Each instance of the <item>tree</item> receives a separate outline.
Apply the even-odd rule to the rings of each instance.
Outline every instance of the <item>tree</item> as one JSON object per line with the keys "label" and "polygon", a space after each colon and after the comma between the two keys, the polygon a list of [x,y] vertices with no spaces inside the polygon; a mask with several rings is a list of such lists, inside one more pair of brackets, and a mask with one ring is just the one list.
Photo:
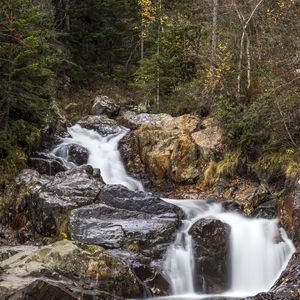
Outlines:
{"label": "tree", "polygon": [[51,7],[47,1],[38,2],[30,0],[1,0],[0,21],[0,88],[2,92],[0,96],[1,106],[0,131],[0,159],[6,158],[15,147],[19,147],[28,150],[37,142],[38,134],[38,128],[49,119],[50,115],[51,97],[52,93],[50,80],[54,77],[54,73],[51,67],[56,62],[57,53],[52,44],[54,40],[53,23]]}

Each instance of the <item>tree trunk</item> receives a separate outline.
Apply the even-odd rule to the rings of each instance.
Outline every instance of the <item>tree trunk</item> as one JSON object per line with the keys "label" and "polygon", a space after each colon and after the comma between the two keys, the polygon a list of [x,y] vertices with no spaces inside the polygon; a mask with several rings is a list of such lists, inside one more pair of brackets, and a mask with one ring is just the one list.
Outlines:
{"label": "tree trunk", "polygon": [[213,88],[215,86],[216,68],[216,61],[217,41],[217,26],[218,6],[218,0],[213,0],[213,11],[212,30],[212,36],[211,55],[211,78]]}
{"label": "tree trunk", "polygon": [[160,52],[160,47],[161,29],[162,24],[161,19],[161,13],[162,5],[161,0],[159,0],[159,11],[158,22],[157,41],[157,65],[156,84],[156,107],[159,108],[160,102],[160,68],[159,64]]}

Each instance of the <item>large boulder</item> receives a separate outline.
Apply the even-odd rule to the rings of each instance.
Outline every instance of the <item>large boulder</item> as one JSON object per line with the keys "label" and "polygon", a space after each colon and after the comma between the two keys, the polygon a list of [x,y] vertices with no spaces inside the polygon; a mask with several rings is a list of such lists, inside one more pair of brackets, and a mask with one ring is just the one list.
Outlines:
{"label": "large boulder", "polygon": [[111,134],[115,134],[119,132],[120,132],[120,128],[115,120],[113,120],[104,115],[89,115],[78,121],[79,125],[84,128],[94,130],[96,131],[103,136],[106,136]]}
{"label": "large boulder", "polygon": [[25,170],[20,174],[6,191],[0,212],[3,217],[2,222],[12,225],[14,228],[19,230],[29,224],[34,231],[44,236],[64,236],[66,223],[71,210],[85,205],[88,205],[95,202],[100,191],[104,183],[101,177],[100,173],[98,173],[90,166],[83,166],[71,169],[65,172],[61,172],[52,177],[44,176],[32,170]]}
{"label": "large boulder", "polygon": [[[121,155],[129,151],[133,153],[131,157],[124,156],[124,160],[130,172],[137,173],[141,173],[146,172],[154,182],[163,183],[193,183],[202,177],[206,166],[210,158],[221,149],[221,138],[220,131],[216,125],[212,125],[213,122],[202,122],[197,116],[185,115],[175,118],[166,114],[136,114],[132,112],[127,112],[122,117],[123,124],[135,130],[129,139],[125,137],[120,146]],[[135,170],[135,168],[144,168],[144,170]]]}
{"label": "large boulder", "polygon": [[114,299],[115,296],[126,297],[141,297],[146,290],[129,267],[127,267],[123,261],[108,254],[103,248],[93,245],[83,245],[68,241],[60,241],[53,244],[34,249],[30,248],[30,251],[22,251],[1,262],[0,266],[2,270],[2,274],[0,284],[0,295],[6,294],[7,299],[27,299],[25,294],[35,295],[39,299],[48,299],[47,293],[52,292],[51,296],[57,295],[60,298],[48,298],[51,299],[79,299],[74,297],[81,294],[85,295],[85,299]]}
{"label": "large boulder", "polygon": [[119,185],[108,185],[103,188],[99,196],[98,204],[87,206],[74,210],[71,216],[69,224],[69,232],[72,239],[84,242],[97,244],[109,248],[122,248],[145,253],[151,256],[160,256],[172,239],[179,225],[179,216],[182,212],[175,206],[155,197],[149,193],[131,191],[124,187]]}
{"label": "large boulder", "polygon": [[189,232],[192,235],[194,248],[195,266],[195,274],[194,276],[195,280],[194,284],[197,291],[207,293],[219,293],[224,291],[230,286],[228,280],[230,272],[230,253],[229,244],[230,238],[229,238],[231,229],[229,225],[215,219],[200,219],[192,226]]}
{"label": "large boulder", "polygon": [[120,106],[113,101],[113,100],[106,96],[97,96],[94,101],[91,111],[91,114],[94,115],[106,115],[110,118],[114,118],[114,117],[118,116],[120,110]]}

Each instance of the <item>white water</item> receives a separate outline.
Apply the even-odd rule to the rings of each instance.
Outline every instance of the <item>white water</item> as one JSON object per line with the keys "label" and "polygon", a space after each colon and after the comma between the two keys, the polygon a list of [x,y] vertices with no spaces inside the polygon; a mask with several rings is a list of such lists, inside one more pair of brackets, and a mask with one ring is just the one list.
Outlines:
{"label": "white water", "polygon": [[[295,249],[291,241],[287,237],[285,231],[278,227],[278,220],[256,219],[250,219],[236,213],[224,212],[219,204],[210,204],[200,200],[177,200],[163,199],[167,201],[181,207],[186,216],[174,242],[168,249],[164,266],[164,272],[171,285],[173,296],[164,298],[189,299],[198,299],[216,296],[241,297],[251,296],[270,289],[288,262]],[[192,239],[188,232],[192,225],[201,218],[216,218],[231,226],[230,248],[231,254],[231,289],[220,295],[200,295],[195,293],[194,283],[194,260]],[[52,155],[62,157],[63,161],[68,168],[74,167],[76,165],[68,161],[68,154],[63,150],[62,145],[77,144],[88,149],[89,155],[88,164],[101,170],[101,174],[105,182],[111,184],[122,184],[132,190],[143,190],[142,184],[128,175],[122,163],[118,148],[118,144],[128,131],[125,127],[120,127],[118,133],[104,137],[92,130],[85,129],[76,124],[68,130],[71,137],[63,139],[62,143],[52,151]]]}
{"label": "white water", "polygon": [[169,247],[166,258],[164,269],[167,277],[171,285],[173,295],[184,295],[184,299],[200,299],[201,295],[196,295],[193,284],[194,270],[194,260],[191,236],[187,233],[191,227],[197,220],[208,217],[218,219],[231,226],[230,242],[231,260],[231,288],[221,296],[239,297],[243,297],[255,295],[260,292],[265,292],[270,289],[286,266],[291,256],[295,250],[292,241],[288,239],[284,230],[278,227],[278,220],[256,219],[247,218],[239,214],[231,212],[224,212],[220,204],[209,204],[204,201],[198,200],[171,200],[165,199],[165,200],[181,207],[187,218],[178,233],[174,244]]}
{"label": "white water", "polygon": [[61,157],[63,160],[66,167],[70,168],[75,166],[75,164],[68,161],[68,155],[66,151],[62,151],[64,145],[75,144],[85,147],[89,152],[88,164],[101,170],[101,175],[105,183],[110,184],[121,184],[132,190],[143,190],[142,184],[128,175],[121,160],[120,154],[118,150],[118,142],[127,134],[128,130],[124,127],[119,127],[119,132],[104,137],[95,131],[86,129],[77,124],[74,126],[68,129],[68,131],[71,136],[62,140],[62,143],[52,150],[52,155]]}

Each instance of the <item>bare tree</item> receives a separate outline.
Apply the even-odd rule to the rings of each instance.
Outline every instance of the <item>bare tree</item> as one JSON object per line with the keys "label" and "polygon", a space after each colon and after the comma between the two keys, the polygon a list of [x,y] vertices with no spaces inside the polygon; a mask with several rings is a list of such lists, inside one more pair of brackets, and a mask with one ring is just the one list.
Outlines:
{"label": "bare tree", "polygon": [[213,10],[212,29],[212,35],[211,54],[211,79],[213,87],[215,85],[216,69],[216,60],[217,40],[217,27],[218,7],[218,0],[213,0]]}
{"label": "bare tree", "polygon": [[252,10],[248,18],[245,17],[238,8],[238,7],[234,1],[233,0],[233,5],[237,13],[242,25],[242,33],[240,41],[240,52],[238,64],[237,86],[237,95],[239,99],[241,95],[241,87],[242,67],[242,63],[244,52],[244,46],[245,38],[247,43],[246,45],[247,65],[247,88],[250,88],[251,82],[251,67],[250,46],[250,39],[247,33],[247,29],[249,24],[255,13],[261,4],[264,0],[259,0],[259,1]]}

